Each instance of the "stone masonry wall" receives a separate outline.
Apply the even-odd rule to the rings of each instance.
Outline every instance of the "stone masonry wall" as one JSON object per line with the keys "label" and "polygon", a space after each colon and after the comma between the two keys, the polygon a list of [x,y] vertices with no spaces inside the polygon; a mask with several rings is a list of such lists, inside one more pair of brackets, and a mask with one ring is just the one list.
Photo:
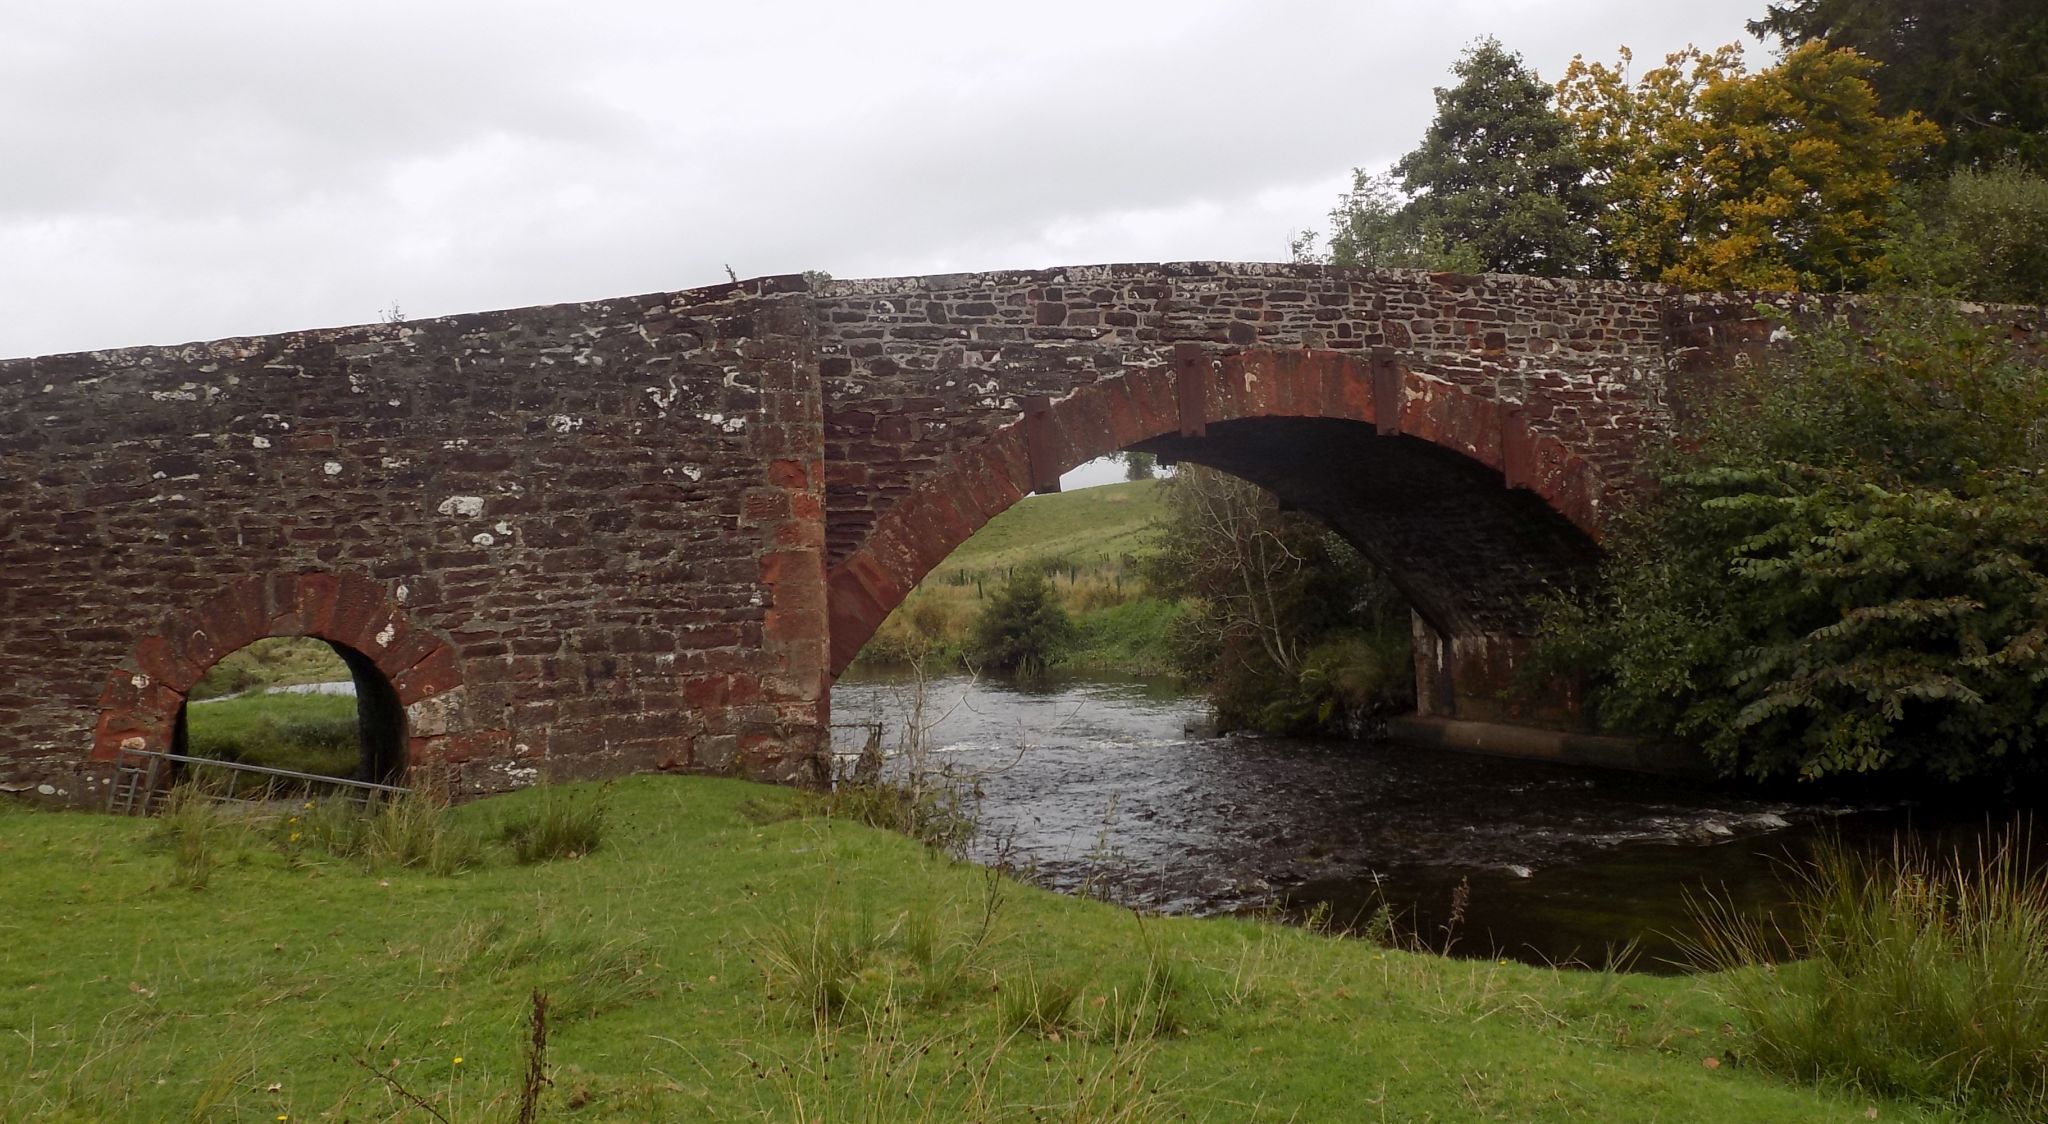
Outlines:
{"label": "stone masonry wall", "polygon": [[[1760,355],[1782,337],[1759,298],[1809,317],[1878,306],[1757,294],[1695,295],[1664,286],[1236,263],[1181,263],[828,282],[783,277],[619,300],[191,344],[0,361],[0,789],[90,803],[120,749],[172,746],[185,693],[219,657],[265,635],[319,635],[364,655],[406,706],[409,759],[471,794],[555,778],[667,769],[820,781],[829,679],[925,570],[996,511],[1082,460],[1138,444],[1261,479],[1371,549],[1434,617],[1446,683],[1498,681],[1515,656],[1518,605],[1553,574],[1586,564],[1613,496],[1638,485],[1644,445],[1663,440],[1697,382]],[[1973,310],[2025,337],[2039,333],[2042,310]]]}
{"label": "stone masonry wall", "polygon": [[668,768],[814,780],[825,692],[821,405],[811,352],[810,305],[798,279],[771,279],[704,290],[425,321],[0,362],[0,781],[73,802],[95,799],[103,768],[87,764],[126,745],[166,748],[183,693],[211,661],[263,634],[312,634],[338,640],[375,658],[408,704],[414,763],[439,767],[465,793],[505,788],[536,779]]}
{"label": "stone masonry wall", "polygon": [[1445,381],[1486,397],[1527,405],[1531,430],[1557,436],[1618,480],[1632,472],[1638,434],[1664,426],[1665,324],[1681,294],[1668,286],[1211,261],[830,282],[818,298],[819,354],[827,390],[828,536],[834,564],[856,550],[880,515],[956,452],[981,440],[1041,399],[1059,399],[1100,378],[1168,365],[1174,344],[1191,342],[1220,354],[1269,347],[1388,352],[1420,379]]}

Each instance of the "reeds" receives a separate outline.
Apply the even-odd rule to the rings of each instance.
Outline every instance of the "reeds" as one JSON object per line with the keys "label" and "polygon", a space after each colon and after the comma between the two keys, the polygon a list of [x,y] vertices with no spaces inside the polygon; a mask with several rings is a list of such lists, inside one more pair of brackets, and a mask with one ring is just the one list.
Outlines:
{"label": "reeds", "polygon": [[2010,829],[1980,844],[1977,854],[1936,855],[1917,845],[1898,842],[1889,856],[1863,856],[1837,841],[1826,842],[1796,878],[1789,925],[1743,915],[1719,900],[1696,903],[1704,934],[1694,952],[1706,966],[1721,971],[1717,990],[1746,1018],[1750,1060],[1801,1080],[1833,1080],[1893,1095],[2048,1120],[2048,873],[2028,869],[2026,833]]}

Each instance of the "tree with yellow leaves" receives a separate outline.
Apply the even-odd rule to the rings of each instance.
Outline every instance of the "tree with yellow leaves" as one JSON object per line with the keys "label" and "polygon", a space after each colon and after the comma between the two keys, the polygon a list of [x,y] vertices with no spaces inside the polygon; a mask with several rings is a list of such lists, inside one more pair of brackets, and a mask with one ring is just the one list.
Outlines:
{"label": "tree with yellow leaves", "polygon": [[1885,118],[1868,79],[1877,64],[1855,53],[1812,42],[1793,48],[1777,65],[1750,75],[1735,44],[1706,53],[1691,47],[1631,82],[1627,48],[1613,67],[1576,58],[1559,84],[1557,105],[1576,127],[1608,209],[1598,227],[1607,259],[1626,276],[1708,289],[1842,290],[1863,288],[1884,274],[1882,247],[1895,188],[1895,171],[1941,140],[1938,129],[1915,112]]}

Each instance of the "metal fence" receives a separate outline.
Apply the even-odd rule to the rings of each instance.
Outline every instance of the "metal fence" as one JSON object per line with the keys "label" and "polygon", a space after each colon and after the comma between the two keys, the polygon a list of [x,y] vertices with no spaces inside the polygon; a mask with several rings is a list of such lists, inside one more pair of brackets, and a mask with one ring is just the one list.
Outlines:
{"label": "metal fence", "polygon": [[257,805],[287,799],[345,799],[365,805],[381,796],[398,796],[410,791],[403,787],[164,752],[122,749],[117,757],[107,811],[116,814],[147,816],[157,812],[168,792],[183,784],[204,798],[214,801]]}

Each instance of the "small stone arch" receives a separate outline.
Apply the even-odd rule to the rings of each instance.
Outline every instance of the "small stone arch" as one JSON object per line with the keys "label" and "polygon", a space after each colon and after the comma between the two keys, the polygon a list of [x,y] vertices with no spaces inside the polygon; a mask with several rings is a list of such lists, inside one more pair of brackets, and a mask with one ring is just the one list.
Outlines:
{"label": "small stone arch", "polygon": [[356,575],[306,572],[237,579],[195,609],[174,614],[140,639],[104,687],[89,760],[108,763],[124,750],[173,751],[182,749],[181,723],[187,695],[214,662],[260,639],[287,636],[315,637],[333,644],[359,683],[376,683],[381,696],[373,699],[374,722],[397,724],[401,729],[380,734],[403,739],[405,761],[389,766],[395,773],[438,758],[442,741],[461,732],[461,690],[458,656],[450,643],[414,622],[401,599],[403,591]]}
{"label": "small stone arch", "polygon": [[1095,381],[1058,400],[1027,401],[1024,414],[975,446],[958,452],[886,511],[860,545],[829,572],[832,675],[844,671],[889,613],[925,575],[988,520],[1032,492],[1053,489],[1062,473],[1095,458],[1166,436],[1200,437],[1210,424],[1260,418],[1336,419],[1369,424],[1379,434],[1418,438],[1501,474],[1507,487],[1529,491],[1594,543],[1600,541],[1607,488],[1598,469],[1550,433],[1532,429],[1526,408],[1415,369],[1389,348],[1361,353],[1305,349],[1264,349],[1221,355],[1196,345],[1176,345],[1171,365],[1132,370]]}

